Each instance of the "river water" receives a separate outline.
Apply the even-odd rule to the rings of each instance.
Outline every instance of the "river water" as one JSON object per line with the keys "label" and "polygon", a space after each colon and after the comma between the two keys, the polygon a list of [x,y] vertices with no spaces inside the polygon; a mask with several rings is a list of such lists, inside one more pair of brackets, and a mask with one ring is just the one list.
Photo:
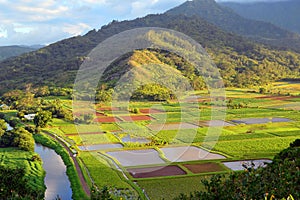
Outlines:
{"label": "river water", "polygon": [[66,167],[63,162],[63,161],[59,155],[53,150],[49,148],[43,146],[39,144],[35,144],[35,152],[38,153],[43,161],[43,167],[46,172],[45,183],[45,184],[47,188],[45,194],[45,200],[55,200],[58,194],[59,196],[62,200],[71,200],[72,198],[72,191],[70,186],[70,182],[67,175],[66,174]]}

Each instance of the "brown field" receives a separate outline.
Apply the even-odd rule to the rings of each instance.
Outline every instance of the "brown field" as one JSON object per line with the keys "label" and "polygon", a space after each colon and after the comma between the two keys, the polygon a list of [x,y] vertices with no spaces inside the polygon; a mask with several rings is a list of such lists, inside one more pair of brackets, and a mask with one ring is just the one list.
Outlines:
{"label": "brown field", "polygon": [[137,115],[133,116],[124,116],[120,117],[125,121],[127,122],[134,121],[148,121],[153,120],[153,118],[147,115]]}
{"label": "brown field", "polygon": [[135,168],[127,169],[131,176],[135,178],[145,178],[156,177],[167,176],[184,175],[187,173],[179,167],[175,165],[172,166],[155,167],[143,168]]}
{"label": "brown field", "polygon": [[140,109],[140,112],[144,114],[151,114],[158,113],[162,113],[163,111],[156,109],[152,109],[147,108],[143,109]]}
{"label": "brown field", "polygon": [[94,120],[95,122],[106,123],[120,122],[121,120],[115,117],[99,117]]}
{"label": "brown field", "polygon": [[185,164],[184,167],[185,167],[189,170],[194,173],[201,173],[216,172],[221,171],[224,169],[221,166],[216,163],[205,163],[201,164]]}

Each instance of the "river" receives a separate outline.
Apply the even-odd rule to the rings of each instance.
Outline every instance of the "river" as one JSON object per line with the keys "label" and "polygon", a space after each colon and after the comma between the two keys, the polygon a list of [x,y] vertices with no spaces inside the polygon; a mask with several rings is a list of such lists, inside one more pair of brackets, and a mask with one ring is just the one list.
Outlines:
{"label": "river", "polygon": [[63,162],[63,161],[59,155],[53,150],[49,148],[43,146],[39,144],[35,144],[35,152],[38,153],[43,161],[43,167],[46,172],[45,180],[45,184],[47,188],[45,194],[45,200],[55,200],[58,194],[59,196],[62,200],[71,200],[72,198],[72,191],[70,186],[70,182],[67,175],[66,174],[66,167]]}

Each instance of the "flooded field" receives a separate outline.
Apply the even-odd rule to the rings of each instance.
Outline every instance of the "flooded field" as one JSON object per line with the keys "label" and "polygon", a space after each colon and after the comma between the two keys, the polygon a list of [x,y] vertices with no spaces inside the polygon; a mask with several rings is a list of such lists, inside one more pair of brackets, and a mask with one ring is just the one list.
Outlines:
{"label": "flooded field", "polygon": [[171,147],[161,148],[161,150],[164,154],[166,158],[172,162],[181,162],[197,160],[205,160],[222,159],[227,158],[219,154],[211,153],[207,151],[197,147],[193,146],[187,146],[185,147]]}
{"label": "flooded field", "polygon": [[137,150],[119,151],[115,151],[107,152],[107,154],[111,156],[117,160],[122,166],[133,166],[144,165],[159,164],[163,164],[166,162],[165,161],[161,159],[157,151],[153,149],[147,149],[143,150]]}
{"label": "flooded field", "polygon": [[250,167],[253,162],[254,166],[255,169],[259,167],[264,167],[265,165],[265,163],[271,163],[271,160],[263,159],[259,160],[249,160],[239,161],[227,162],[223,162],[224,165],[230,169],[236,171],[241,170],[245,170],[245,167],[242,165],[247,165],[245,166]]}

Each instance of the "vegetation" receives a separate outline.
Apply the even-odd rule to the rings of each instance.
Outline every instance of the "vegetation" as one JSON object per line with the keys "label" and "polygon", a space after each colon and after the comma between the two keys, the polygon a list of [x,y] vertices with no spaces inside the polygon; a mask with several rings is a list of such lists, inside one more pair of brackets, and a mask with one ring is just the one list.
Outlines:
{"label": "vegetation", "polygon": [[[193,16],[199,16],[203,18],[209,22],[216,25],[224,30],[248,37],[256,39],[258,41],[275,46],[293,48],[299,51],[299,37],[297,34],[293,33],[269,23],[265,22],[265,20],[260,21],[242,17],[236,13],[232,10],[217,4],[215,0],[192,0],[185,3],[166,12],[166,14],[173,15],[184,15],[192,17]],[[278,20],[277,16],[275,20]]]}
{"label": "vegetation", "polygon": [[[268,3],[261,2],[249,3],[244,3],[222,2],[221,4],[232,9],[237,13],[242,16],[251,19],[258,20],[268,22],[283,28],[290,31],[300,33],[300,27],[299,23],[296,23],[300,20],[300,16],[297,11],[300,7],[299,1],[295,0],[289,1],[284,1]],[[282,10],[287,10],[290,12],[282,12]]]}
{"label": "vegetation", "polygon": [[274,157],[273,161],[264,168],[253,169],[252,166],[245,166],[245,171],[241,173],[238,172],[230,174],[228,177],[223,175],[212,176],[209,182],[207,179],[202,181],[205,187],[205,191],[199,191],[192,194],[190,196],[182,195],[175,199],[203,199],[207,200],[212,199],[233,199],[278,199],[287,198],[291,196],[295,199],[300,199],[300,186],[299,182],[300,178],[299,170],[300,164],[300,145],[299,139],[290,144],[290,147],[282,151]]}
{"label": "vegetation", "polygon": [[0,148],[0,199],[43,199],[45,190],[44,179],[45,173],[43,169],[41,160],[38,155],[34,153],[21,150],[14,148]]}
{"label": "vegetation", "polygon": [[[262,85],[284,78],[296,78],[299,74],[299,54],[291,51],[283,50],[279,50],[261,45],[248,40],[236,35],[227,33],[196,16],[191,17],[179,15],[160,14],[162,15],[151,15],[130,21],[116,22],[111,23],[98,31],[93,30],[84,36],[75,37],[58,42],[36,51],[13,59],[9,59],[0,63],[1,68],[3,72],[0,76],[0,93],[2,94],[13,89],[28,89],[28,84],[31,84],[32,88],[37,88],[47,86],[51,95],[51,88],[64,87],[71,88],[76,76],[76,71],[89,53],[95,46],[105,39],[112,35],[129,29],[141,27],[159,27],[173,29],[184,33],[190,36],[204,47],[212,57],[220,71],[226,86],[234,86],[243,87],[257,85]],[[177,70],[181,71],[185,76],[189,77],[190,65],[180,65],[185,62],[180,58],[168,53],[160,52],[158,56],[157,53],[150,61],[155,64],[159,64],[163,63],[177,66]],[[107,79],[112,79],[120,74],[125,74],[129,66],[134,66],[135,62],[145,64],[145,55],[141,54],[130,62],[120,59],[117,66],[111,66],[114,70]],[[99,86],[99,93],[97,93],[97,99],[103,101],[109,100],[111,92],[107,88]],[[197,87],[203,87],[200,79],[195,78],[193,81]],[[263,31],[262,32],[277,36],[271,27],[269,32]],[[290,34],[283,32],[280,36],[284,37]],[[69,96],[69,90],[63,93]],[[44,95],[48,93],[47,91],[38,95]],[[236,19],[234,16],[229,19]],[[295,44],[297,42],[289,42]]]}

